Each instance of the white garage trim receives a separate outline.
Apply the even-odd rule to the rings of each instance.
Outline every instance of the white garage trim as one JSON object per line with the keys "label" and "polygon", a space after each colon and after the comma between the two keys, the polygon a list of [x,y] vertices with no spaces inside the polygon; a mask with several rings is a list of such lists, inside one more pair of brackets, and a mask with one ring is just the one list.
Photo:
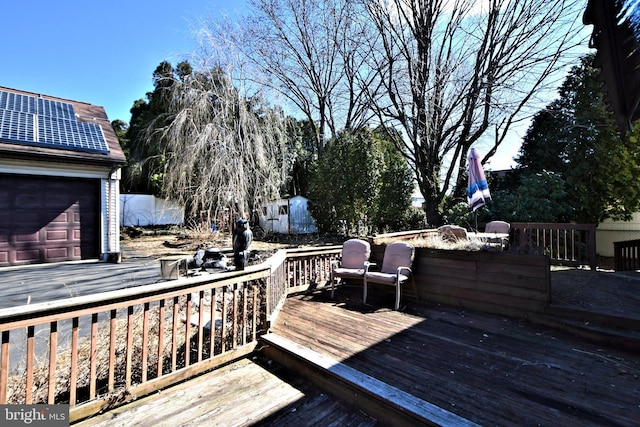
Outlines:
{"label": "white garage trim", "polygon": [[10,159],[0,159],[0,173],[46,176],[73,177],[95,179],[107,179],[111,171],[108,167],[104,167],[85,165],[74,165],[51,162],[41,162],[31,161],[27,164],[25,161]]}

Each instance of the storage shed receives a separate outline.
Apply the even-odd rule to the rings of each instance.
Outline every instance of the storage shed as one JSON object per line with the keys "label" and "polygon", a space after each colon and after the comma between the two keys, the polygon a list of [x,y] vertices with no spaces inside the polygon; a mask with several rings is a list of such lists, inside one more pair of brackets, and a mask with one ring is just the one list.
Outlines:
{"label": "storage shed", "polygon": [[0,267],[18,265],[90,259],[118,261],[120,257],[119,232],[119,191],[120,169],[125,163],[125,157],[103,107],[82,102],[0,87]]}
{"label": "storage shed", "polygon": [[270,202],[263,206],[259,219],[261,228],[267,232],[283,234],[306,234],[318,232],[315,222],[308,209],[308,199],[302,196],[295,196],[288,199],[281,199]]}

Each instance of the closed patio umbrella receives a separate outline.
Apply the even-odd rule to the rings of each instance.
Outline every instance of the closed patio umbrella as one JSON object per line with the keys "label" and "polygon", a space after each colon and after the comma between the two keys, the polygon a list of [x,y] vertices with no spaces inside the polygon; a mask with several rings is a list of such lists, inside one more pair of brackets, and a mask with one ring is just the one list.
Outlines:
{"label": "closed patio umbrella", "polygon": [[487,200],[491,200],[491,198],[484,172],[480,162],[480,156],[475,148],[471,148],[468,157],[468,186],[467,191],[468,205],[469,209],[473,210],[476,222],[476,232],[477,230],[477,209],[483,206]]}

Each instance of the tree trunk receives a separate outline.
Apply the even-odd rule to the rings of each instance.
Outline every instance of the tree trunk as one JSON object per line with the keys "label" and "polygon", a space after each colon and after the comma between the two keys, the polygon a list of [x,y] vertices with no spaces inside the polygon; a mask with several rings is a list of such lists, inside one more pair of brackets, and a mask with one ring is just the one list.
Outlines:
{"label": "tree trunk", "polygon": [[430,174],[427,169],[425,174],[418,173],[418,186],[425,200],[423,205],[427,218],[428,225],[432,227],[437,227],[442,225],[442,214],[440,204],[436,201],[440,200],[440,185],[437,177],[439,169],[438,167],[433,167]]}

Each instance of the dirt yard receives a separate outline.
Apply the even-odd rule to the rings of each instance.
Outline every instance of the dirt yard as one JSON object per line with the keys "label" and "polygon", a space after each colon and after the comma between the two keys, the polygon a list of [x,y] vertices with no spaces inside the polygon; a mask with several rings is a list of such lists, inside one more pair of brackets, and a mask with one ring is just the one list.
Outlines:
{"label": "dirt yard", "polygon": [[[220,232],[213,233],[181,228],[135,228],[131,227],[121,230],[121,243],[125,258],[127,253],[156,258],[174,255],[193,255],[199,249],[215,248],[231,252],[232,245],[231,234]],[[340,245],[345,240],[339,236],[312,234],[304,235],[269,235],[263,236],[256,232],[250,247],[251,252],[259,258],[264,259],[279,249],[312,246]]]}

